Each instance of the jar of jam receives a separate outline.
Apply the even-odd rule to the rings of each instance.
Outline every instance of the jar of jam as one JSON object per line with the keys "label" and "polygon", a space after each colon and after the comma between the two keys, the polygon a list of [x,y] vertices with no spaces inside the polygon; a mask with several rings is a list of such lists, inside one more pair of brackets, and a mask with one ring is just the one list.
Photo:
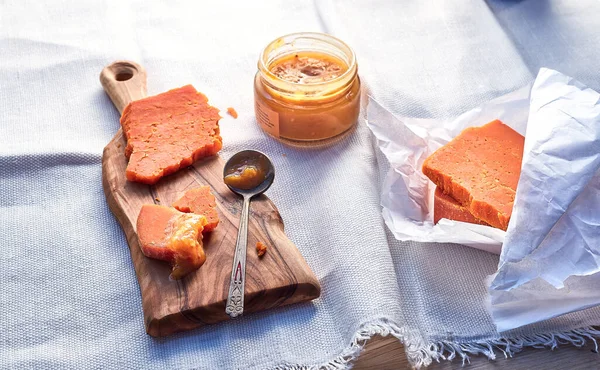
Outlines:
{"label": "jar of jam", "polygon": [[357,73],[357,64],[355,55],[351,48],[340,40],[330,35],[319,33],[297,33],[281,37],[270,43],[260,55],[254,86],[256,119],[261,128],[270,135],[283,141],[299,142],[318,141],[333,138],[346,132],[356,125],[360,108],[360,80]]}

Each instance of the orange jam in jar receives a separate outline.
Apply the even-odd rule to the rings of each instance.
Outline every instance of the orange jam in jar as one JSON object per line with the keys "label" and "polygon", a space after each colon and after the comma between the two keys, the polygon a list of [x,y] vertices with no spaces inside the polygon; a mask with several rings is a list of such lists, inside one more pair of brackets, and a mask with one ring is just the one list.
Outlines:
{"label": "orange jam in jar", "polygon": [[260,57],[254,85],[255,99],[255,111],[257,122],[265,132],[283,141],[299,142],[316,141],[333,138],[346,132],[356,125],[360,109],[360,81],[358,76],[356,58],[351,48],[340,40],[327,34],[315,33],[297,33],[278,38],[266,47]]}

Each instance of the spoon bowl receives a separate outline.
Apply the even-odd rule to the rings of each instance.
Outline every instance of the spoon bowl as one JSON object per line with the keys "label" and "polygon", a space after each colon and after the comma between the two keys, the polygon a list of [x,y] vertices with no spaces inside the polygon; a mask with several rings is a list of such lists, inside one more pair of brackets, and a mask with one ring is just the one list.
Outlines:
{"label": "spoon bowl", "polygon": [[[226,163],[224,167],[223,176],[225,182],[230,189],[243,197],[243,202],[232,268],[228,297],[225,312],[232,318],[242,315],[244,307],[245,273],[249,216],[249,210],[251,198],[264,192],[270,187],[273,182],[275,174],[273,165],[269,158],[264,154],[253,150],[246,150],[237,153],[230,158]],[[263,177],[259,178],[251,178],[250,183],[252,185],[247,188],[234,186],[227,184],[226,177],[233,174],[238,174],[241,178],[247,167],[254,167],[255,171],[250,175]]]}
{"label": "spoon bowl", "polygon": [[264,193],[270,187],[274,180],[275,174],[274,166],[269,158],[263,153],[253,150],[244,150],[233,155],[226,163],[224,167],[223,175],[224,179],[226,176],[236,172],[236,170],[242,166],[251,165],[261,168],[264,172],[264,178],[259,185],[249,189],[245,189],[232,186],[226,183],[230,190],[239,195],[252,197],[256,195]]}

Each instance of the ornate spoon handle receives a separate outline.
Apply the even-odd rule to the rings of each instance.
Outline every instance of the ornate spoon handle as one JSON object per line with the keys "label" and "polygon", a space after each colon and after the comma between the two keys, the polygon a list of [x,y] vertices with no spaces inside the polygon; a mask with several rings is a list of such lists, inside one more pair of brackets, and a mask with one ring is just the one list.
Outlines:
{"label": "ornate spoon handle", "polygon": [[250,196],[244,195],[241,216],[238,233],[230,283],[228,298],[225,312],[232,318],[242,315],[244,307],[245,274],[246,264],[246,257],[248,230],[249,210]]}

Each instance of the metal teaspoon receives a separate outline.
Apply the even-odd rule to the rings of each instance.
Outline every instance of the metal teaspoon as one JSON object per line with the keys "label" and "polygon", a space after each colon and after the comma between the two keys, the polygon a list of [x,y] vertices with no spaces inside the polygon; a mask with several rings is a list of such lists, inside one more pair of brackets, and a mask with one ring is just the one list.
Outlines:
{"label": "metal teaspoon", "polygon": [[254,166],[262,170],[264,179],[257,185],[248,189],[233,186],[226,183],[230,190],[243,197],[243,203],[234,257],[228,296],[225,312],[232,318],[242,315],[244,308],[245,273],[248,229],[249,212],[250,200],[255,196],[261,194],[267,190],[273,182],[275,173],[273,165],[269,158],[265,154],[252,150],[245,150],[235,154],[225,163],[223,175],[224,181],[227,176],[237,172],[244,166]]}

